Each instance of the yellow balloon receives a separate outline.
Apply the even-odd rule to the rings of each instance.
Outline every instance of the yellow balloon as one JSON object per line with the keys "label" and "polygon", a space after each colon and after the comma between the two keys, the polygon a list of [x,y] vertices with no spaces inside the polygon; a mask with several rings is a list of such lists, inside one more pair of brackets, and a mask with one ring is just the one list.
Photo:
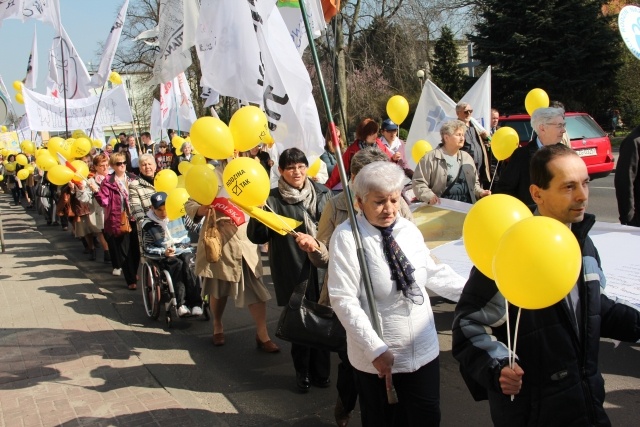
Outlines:
{"label": "yellow balloon", "polygon": [[213,164],[207,163],[206,166],[212,170],[215,170],[215,166]]}
{"label": "yellow balloon", "polygon": [[64,141],[61,148],[59,152],[65,157],[65,159],[69,160],[73,159],[72,150],[73,144],[75,143],[75,139],[73,138],[69,138],[65,140]]}
{"label": "yellow balloon", "polygon": [[35,171],[35,169],[33,165],[30,164],[26,166],[25,169],[29,171],[30,174],[33,174]]}
{"label": "yellow balloon", "polygon": [[246,157],[239,157],[229,162],[223,172],[223,182],[226,189],[232,200],[236,200],[243,205],[252,207],[264,204],[270,192],[269,178],[264,167],[258,162],[253,159]]}
{"label": "yellow balloon", "polygon": [[15,96],[15,100],[20,104],[24,104],[24,98],[22,94],[23,93],[17,93]]}
{"label": "yellow balloon", "polygon": [[193,165],[185,176],[185,187],[191,198],[195,200],[202,205],[207,205],[211,204],[218,192],[218,180],[214,171],[213,171],[204,165]]}
{"label": "yellow balloon", "polygon": [[72,133],[72,137],[77,139],[78,138],[88,138],[88,137],[84,131],[80,129],[76,130],[75,129]]}
{"label": "yellow balloon", "polygon": [[23,169],[19,171],[18,170],[17,175],[18,179],[22,180],[26,180],[29,176],[30,174],[28,169]]}
{"label": "yellow balloon", "polygon": [[111,73],[109,75],[109,81],[114,85],[119,85],[122,83],[122,79],[118,72],[114,72],[116,71],[111,71]]}
{"label": "yellow balloon", "polygon": [[491,141],[491,151],[495,158],[500,161],[504,160],[510,157],[518,146],[519,144],[519,135],[512,127],[501,127],[493,134]]}
{"label": "yellow balloon", "polygon": [[154,186],[157,192],[164,192],[168,194],[172,190],[176,187],[178,182],[178,178],[176,174],[173,170],[169,169],[164,169],[157,173],[154,179]]}
{"label": "yellow balloon", "polygon": [[185,175],[179,175],[178,178],[178,182],[176,186],[176,188],[185,188]]}
{"label": "yellow balloon", "polygon": [[118,142],[118,139],[114,137],[112,137],[109,141],[109,146],[110,144],[113,148]]}
{"label": "yellow balloon", "polygon": [[91,142],[92,147],[97,148],[102,148],[103,146],[103,141],[99,139],[92,139]]}
{"label": "yellow balloon", "polygon": [[465,218],[462,231],[464,246],[469,257],[475,266],[486,276],[493,279],[493,259],[500,240],[509,227],[522,220],[532,216],[531,210],[522,202],[514,197],[503,194],[497,194],[482,198],[472,206]]}
{"label": "yellow balloon", "polygon": [[[2,156],[6,159],[8,156],[9,150],[5,148],[3,148],[0,150],[0,154],[2,154]],[[5,161],[6,163],[6,160]]]}
{"label": "yellow balloon", "polygon": [[320,162],[322,162],[322,161],[319,156],[309,167],[307,171],[307,175],[312,178],[316,176],[320,170],[321,166]]}
{"label": "yellow balloon", "polygon": [[55,159],[56,157],[56,153],[61,152],[65,143],[65,139],[58,137],[52,137],[48,142],[47,147],[49,151],[53,156]]}
{"label": "yellow balloon", "polygon": [[52,167],[48,170],[47,177],[52,184],[59,185],[64,185],[68,183],[73,179],[74,173],[67,167],[59,164]]}
{"label": "yellow balloon", "polygon": [[190,162],[186,161],[181,161],[178,165],[178,171],[179,171],[181,175],[186,175],[193,165]]}
{"label": "yellow balloon", "polygon": [[189,198],[189,194],[185,188],[175,188],[167,194],[166,204],[166,209],[169,220],[174,220],[179,218],[185,215],[186,213],[184,205]]}
{"label": "yellow balloon", "polygon": [[26,166],[29,162],[27,158],[24,154],[18,154],[16,157],[16,162],[21,165],[24,166]]}
{"label": "yellow balloon", "polygon": [[0,175],[0,181],[1,183],[4,179],[4,176],[2,175]]}
{"label": "yellow balloon", "polygon": [[28,140],[24,140],[20,143],[20,147],[23,152],[27,154],[34,154],[35,152],[35,145],[32,141]]}
{"label": "yellow balloon", "polygon": [[182,146],[182,145],[185,141],[184,138],[181,137],[176,135],[172,138],[171,142],[173,146],[176,150],[180,150]]}
{"label": "yellow balloon", "polygon": [[91,141],[85,137],[81,137],[74,140],[72,144],[70,152],[71,154],[70,158],[80,158],[86,156],[90,152],[92,145]]}
{"label": "yellow balloon", "polygon": [[193,165],[205,165],[206,163],[206,159],[203,155],[199,154],[196,154],[192,156],[190,163]]}
{"label": "yellow balloon", "polygon": [[0,131],[5,132],[7,131],[7,127],[3,125],[0,127]]}
{"label": "yellow balloon", "polygon": [[244,106],[234,113],[229,123],[229,128],[232,134],[234,147],[239,151],[247,151],[255,147],[261,143],[265,143],[271,139],[269,132],[267,117],[259,107],[253,106]]}
{"label": "yellow balloon", "polygon": [[234,144],[231,132],[228,126],[219,119],[209,116],[200,118],[195,121],[190,129],[190,135],[191,141],[195,149],[205,157],[212,159],[225,159],[233,155]]}
{"label": "yellow balloon", "polygon": [[84,161],[80,160],[73,160],[72,162],[71,160],[71,164],[75,169],[77,174],[81,176],[86,179],[87,178],[89,173],[89,169],[87,165]]}
{"label": "yellow balloon", "polygon": [[41,169],[45,171],[49,170],[53,167],[59,164],[57,160],[47,151],[46,151],[38,155],[36,159],[36,165]]}
{"label": "yellow balloon", "polygon": [[548,95],[544,90],[539,88],[535,88],[528,92],[525,99],[525,108],[529,115],[532,115],[535,110],[539,108],[544,108],[549,107],[549,99]]}
{"label": "yellow balloon", "polygon": [[17,92],[21,92],[23,87],[23,83],[21,81],[17,80],[12,83],[13,87]]}
{"label": "yellow balloon", "polygon": [[399,95],[395,95],[390,98],[387,103],[386,108],[387,114],[392,121],[396,124],[401,124],[406,118],[409,112],[409,106],[408,102],[404,97]]}
{"label": "yellow balloon", "polygon": [[414,143],[411,152],[412,158],[417,165],[422,158],[422,157],[432,150],[431,144],[425,140],[419,140]]}
{"label": "yellow balloon", "polygon": [[562,300],[575,285],[581,269],[582,261],[580,248],[576,238],[567,226],[552,218],[541,216],[535,216],[518,222],[506,231],[497,248],[493,265],[493,269],[497,286],[500,291],[510,303],[525,309],[540,309],[548,307]]}
{"label": "yellow balloon", "polygon": [[49,149],[43,148],[38,148],[35,152],[34,156],[35,154],[36,159],[42,155],[44,153],[48,154],[48,155],[52,154],[47,150]]}

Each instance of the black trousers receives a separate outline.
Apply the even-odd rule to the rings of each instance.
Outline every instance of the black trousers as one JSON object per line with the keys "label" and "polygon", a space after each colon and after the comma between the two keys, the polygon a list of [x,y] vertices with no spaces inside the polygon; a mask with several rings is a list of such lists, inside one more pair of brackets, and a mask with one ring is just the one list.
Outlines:
{"label": "black trousers", "polygon": [[127,285],[136,284],[137,280],[136,277],[140,259],[140,252],[136,227],[135,222],[131,222],[132,231],[128,233],[124,233],[119,235],[110,235],[109,238],[112,242],[113,248],[115,251],[111,254],[111,244],[110,247],[110,253],[112,260],[115,256],[120,269],[121,267]]}
{"label": "black trousers", "polygon": [[351,365],[346,351],[344,352],[339,352],[338,355],[340,357],[341,361],[338,367],[336,388],[340,399],[346,412],[351,412],[355,407],[358,396],[358,391],[356,385],[355,374],[355,370]]}
{"label": "black trousers", "polygon": [[439,373],[439,357],[415,371],[411,373],[405,373],[393,374],[393,383],[398,396],[398,404],[392,405],[388,404],[384,378],[379,378],[377,374],[366,373],[355,369],[356,384],[359,393],[362,424],[364,427],[413,426],[440,426],[439,389],[440,378]]}
{"label": "black trousers", "polygon": [[186,305],[191,308],[195,306],[202,306],[202,300],[199,287],[195,276],[193,272],[189,267],[189,261],[195,256],[191,253],[184,253],[179,255],[170,257],[164,257],[158,261],[160,266],[168,271],[172,279],[178,307],[182,305]]}
{"label": "black trousers", "polygon": [[312,378],[323,379],[328,378],[330,374],[330,352],[325,350],[321,350],[303,345],[292,343],[291,348],[291,354],[296,372],[309,374]]}

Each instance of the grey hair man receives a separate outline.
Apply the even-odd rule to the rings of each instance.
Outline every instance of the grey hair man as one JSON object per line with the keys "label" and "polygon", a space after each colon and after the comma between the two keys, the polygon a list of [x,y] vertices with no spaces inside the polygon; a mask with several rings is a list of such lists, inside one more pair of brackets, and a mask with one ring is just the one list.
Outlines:
{"label": "grey hair man", "polygon": [[462,150],[468,153],[473,159],[482,188],[489,188],[491,180],[490,171],[490,163],[487,151],[487,147],[484,140],[489,136],[486,132],[482,132],[474,126],[471,121],[473,110],[472,106],[468,102],[460,101],[456,106],[456,114],[458,119],[466,124],[465,136],[465,141]]}

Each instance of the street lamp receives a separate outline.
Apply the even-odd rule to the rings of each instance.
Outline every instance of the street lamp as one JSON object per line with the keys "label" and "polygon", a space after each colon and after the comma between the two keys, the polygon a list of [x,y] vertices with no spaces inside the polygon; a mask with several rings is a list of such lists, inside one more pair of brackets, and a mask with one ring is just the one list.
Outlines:
{"label": "street lamp", "polygon": [[421,87],[423,86],[425,74],[425,71],[421,69],[419,69],[418,71],[417,69],[416,75],[418,78],[420,82]]}

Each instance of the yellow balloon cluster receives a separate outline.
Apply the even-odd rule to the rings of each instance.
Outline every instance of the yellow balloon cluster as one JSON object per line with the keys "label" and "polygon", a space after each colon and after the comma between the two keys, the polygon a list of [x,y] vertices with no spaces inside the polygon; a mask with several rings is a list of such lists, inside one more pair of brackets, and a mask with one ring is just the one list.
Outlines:
{"label": "yellow balloon cluster", "polygon": [[154,179],[154,186],[157,192],[164,192],[169,194],[171,190],[175,189],[178,183],[178,177],[174,171],[170,169],[164,169],[157,173]]}
{"label": "yellow balloon cluster", "polygon": [[92,147],[91,141],[86,137],[81,136],[74,140],[71,146],[70,157],[74,158],[78,158],[86,156],[90,151]]}
{"label": "yellow balloon cluster", "polygon": [[20,143],[20,147],[23,152],[27,154],[34,154],[35,152],[35,145],[32,141],[28,140],[24,140]]}
{"label": "yellow balloon cluster", "polygon": [[21,180],[25,180],[29,177],[30,173],[29,169],[22,169],[16,173],[17,177],[17,178]]}
{"label": "yellow balloon cluster", "polygon": [[24,166],[26,166],[29,162],[27,158],[24,154],[18,154],[16,157],[16,162],[21,165]]}
{"label": "yellow balloon cluster", "polygon": [[47,176],[50,182],[56,185],[64,185],[70,182],[74,178],[74,173],[67,167],[63,165],[57,164],[49,169]]}
{"label": "yellow balloon cluster", "polygon": [[20,104],[24,104],[24,97],[22,93],[17,93],[15,96],[15,100]]}
{"label": "yellow balloon cluster", "polygon": [[218,193],[218,180],[215,172],[205,165],[193,165],[189,170],[185,177],[185,188],[190,196],[192,198],[202,205],[210,205]]}
{"label": "yellow balloon cluster", "polygon": [[167,214],[169,220],[174,220],[183,216],[186,214],[185,208],[185,204],[189,198],[189,194],[186,189],[182,188],[175,188],[167,193],[167,198],[165,203]]}

